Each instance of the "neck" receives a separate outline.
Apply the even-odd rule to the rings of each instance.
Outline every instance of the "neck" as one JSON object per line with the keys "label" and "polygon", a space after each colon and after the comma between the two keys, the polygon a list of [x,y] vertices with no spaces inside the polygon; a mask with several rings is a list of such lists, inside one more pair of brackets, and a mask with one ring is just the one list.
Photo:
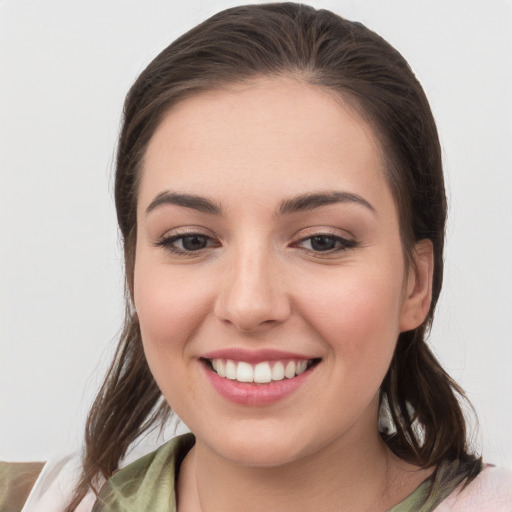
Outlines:
{"label": "neck", "polygon": [[358,428],[356,432],[349,432],[310,455],[275,467],[257,467],[235,464],[213,452],[199,440],[182,464],[177,489],[179,510],[210,512],[243,510],[247,512],[266,510],[293,511],[325,511],[384,510],[399,502],[414,490],[428,474],[409,466],[393,456],[382,441],[375,428],[365,434]]}

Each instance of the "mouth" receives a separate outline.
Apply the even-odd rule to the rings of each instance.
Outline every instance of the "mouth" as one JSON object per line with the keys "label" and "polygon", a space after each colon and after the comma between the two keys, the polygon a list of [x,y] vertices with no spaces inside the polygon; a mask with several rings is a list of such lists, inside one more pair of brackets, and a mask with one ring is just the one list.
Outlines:
{"label": "mouth", "polygon": [[256,364],[245,361],[239,361],[231,359],[215,358],[200,358],[201,362],[206,366],[208,370],[225,379],[242,383],[265,384],[286,380],[293,379],[307,372],[320,363],[321,358],[303,359],[296,358],[276,360],[261,361]]}

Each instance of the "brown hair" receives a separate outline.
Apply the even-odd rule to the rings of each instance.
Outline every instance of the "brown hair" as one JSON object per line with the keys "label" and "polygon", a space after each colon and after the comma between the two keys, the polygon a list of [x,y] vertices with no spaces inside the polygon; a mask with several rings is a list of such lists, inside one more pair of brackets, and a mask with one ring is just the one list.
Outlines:
{"label": "brown hair", "polygon": [[431,307],[425,322],[416,329],[400,334],[392,362],[381,387],[381,400],[387,405],[394,431],[382,434],[389,447],[403,459],[423,467],[436,467],[429,500],[435,494],[442,497],[459,482],[471,480],[480,470],[480,461],[468,452],[465,420],[457,396],[463,396],[462,391],[440,366],[425,342],[441,287],[443,274],[443,253],[446,206],[440,147],[435,123],[425,94],[403,57],[383,39],[359,23],[347,21],[330,12],[292,3],[238,6],[218,13],[185,34],[160,53],[141,74],[128,93],[124,108],[124,121],[118,144],[115,195],[118,221],[124,245],[127,292],[127,304],[124,328],[114,360],[89,414],[86,427],[83,472],[71,509],[97,480],[97,476],[110,477],[132,442],[149,429],[162,424],[170,416],[170,408],[163,399],[144,357],[139,326],[131,303],[136,233],[136,211],[138,182],[147,145],[166,112],[177,102],[202,91],[217,89],[263,76],[293,76],[302,81],[334,92],[355,107],[372,126],[379,139],[386,166],[388,181],[398,208],[404,252],[409,260],[415,241],[427,238],[433,242],[435,264]]}

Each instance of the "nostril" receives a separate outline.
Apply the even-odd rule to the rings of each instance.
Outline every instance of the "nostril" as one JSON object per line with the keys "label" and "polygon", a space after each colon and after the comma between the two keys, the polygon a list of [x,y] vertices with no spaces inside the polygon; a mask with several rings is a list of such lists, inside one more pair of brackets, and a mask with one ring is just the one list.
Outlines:
{"label": "nostril", "polygon": [[229,261],[229,266],[219,279],[219,291],[216,301],[214,313],[220,320],[231,323],[241,332],[247,334],[257,331],[264,327],[268,328],[284,320],[289,316],[291,309],[283,280],[277,277],[277,269],[267,253],[261,254],[261,243],[258,243],[258,247],[245,247],[233,253],[237,256]]}
{"label": "nostril", "polygon": [[[268,301],[258,300],[245,300],[240,297],[232,297],[228,298],[224,297],[224,300],[220,300],[215,309],[215,314],[221,321],[231,324],[236,327],[239,332],[246,334],[251,334],[264,328],[268,328],[283,322],[290,316],[291,309],[287,303],[285,305],[286,298],[268,298]],[[280,305],[278,301],[284,301]]]}

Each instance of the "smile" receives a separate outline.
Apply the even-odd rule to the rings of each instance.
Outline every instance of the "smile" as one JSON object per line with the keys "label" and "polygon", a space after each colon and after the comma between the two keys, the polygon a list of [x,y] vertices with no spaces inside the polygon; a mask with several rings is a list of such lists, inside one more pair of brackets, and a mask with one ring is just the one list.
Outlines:
{"label": "smile", "polygon": [[318,362],[318,359],[295,359],[272,361],[262,361],[256,364],[252,364],[244,361],[236,361],[229,359],[214,358],[205,360],[212,370],[218,375],[223,378],[244,383],[248,383],[265,384],[274,381],[280,381],[284,379],[291,379],[302,374]]}
{"label": "smile", "polygon": [[266,406],[284,399],[301,388],[320,365],[322,358],[306,358],[290,354],[260,351],[259,353],[252,353],[245,351],[235,351],[229,350],[199,358],[204,375],[213,388],[226,400],[246,406]]}

